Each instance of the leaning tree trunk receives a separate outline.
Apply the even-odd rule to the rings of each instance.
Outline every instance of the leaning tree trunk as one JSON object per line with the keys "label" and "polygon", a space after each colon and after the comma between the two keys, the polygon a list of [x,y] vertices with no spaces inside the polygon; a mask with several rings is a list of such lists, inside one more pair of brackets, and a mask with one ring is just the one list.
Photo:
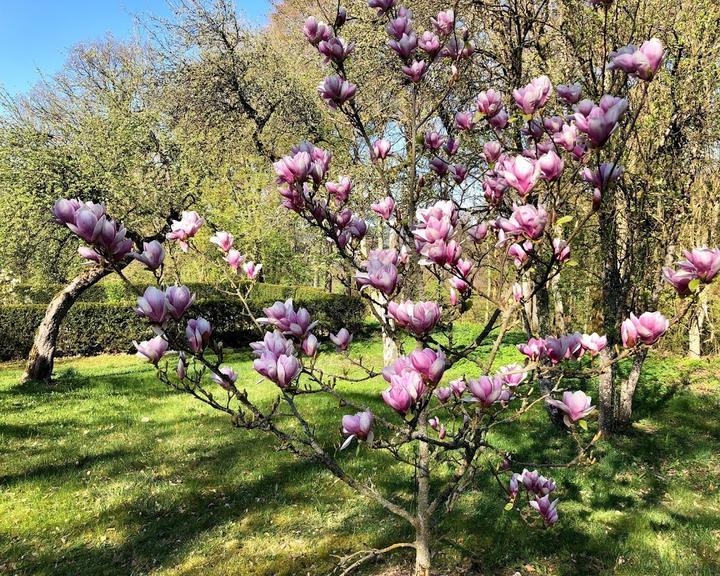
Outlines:
{"label": "leaning tree trunk", "polygon": [[51,380],[54,364],[54,356],[60,327],[67,313],[73,305],[85,291],[111,272],[111,269],[100,266],[95,266],[85,270],[54,296],[47,308],[45,315],[35,335],[33,346],[30,352],[23,377],[21,382],[36,381],[47,381]]}

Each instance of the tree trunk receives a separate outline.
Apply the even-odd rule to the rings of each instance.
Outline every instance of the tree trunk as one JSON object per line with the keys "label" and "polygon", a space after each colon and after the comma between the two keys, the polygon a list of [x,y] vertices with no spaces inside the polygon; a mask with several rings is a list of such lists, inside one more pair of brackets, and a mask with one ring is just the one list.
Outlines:
{"label": "tree trunk", "polygon": [[559,288],[560,276],[556,275],[549,281],[549,290],[551,294],[553,302],[554,311],[553,326],[557,334],[564,334],[566,331],[564,305],[561,292]]}
{"label": "tree trunk", "polygon": [[689,337],[688,356],[691,358],[700,358],[702,355],[702,333],[705,320],[707,316],[707,289],[700,294],[700,300],[697,305],[690,318],[689,325]]}
{"label": "tree trunk", "polygon": [[[607,437],[613,433],[615,421],[615,364],[605,367],[599,377],[598,386],[599,430],[603,436]],[[611,360],[611,356],[607,348],[600,352],[600,359],[602,363],[606,363]]]}
{"label": "tree trunk", "polygon": [[36,333],[32,347],[21,382],[38,381],[50,381],[52,376],[55,350],[61,324],[71,307],[85,291],[111,272],[108,268],[95,266],[85,270],[54,296]]}
{"label": "tree trunk", "polygon": [[[431,558],[429,543],[430,539],[430,519],[428,513],[430,494],[429,459],[430,461],[429,446],[426,442],[420,442],[418,450],[417,477],[417,518],[415,548],[416,552],[415,576],[430,576]],[[418,431],[423,435],[427,435],[427,415],[424,410],[420,415],[418,422]]]}
{"label": "tree trunk", "polygon": [[621,384],[620,398],[617,411],[616,425],[620,428],[627,428],[631,423],[633,399],[645,359],[647,355],[647,349],[643,348],[635,355],[630,373],[627,379]]}

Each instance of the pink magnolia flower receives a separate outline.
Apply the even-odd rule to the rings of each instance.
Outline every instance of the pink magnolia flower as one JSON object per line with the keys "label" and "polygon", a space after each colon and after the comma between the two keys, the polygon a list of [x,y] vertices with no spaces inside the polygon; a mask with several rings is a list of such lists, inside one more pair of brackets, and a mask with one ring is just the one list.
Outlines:
{"label": "pink magnolia flower", "polygon": [[468,386],[463,378],[459,378],[454,380],[449,383],[449,386],[453,393],[456,398],[460,398]]}
{"label": "pink magnolia flower", "polygon": [[257,357],[272,357],[275,361],[282,355],[290,356],[295,354],[295,350],[292,341],[286,338],[280,331],[276,330],[271,332],[269,331],[265,333],[262,341],[254,342],[249,345]]}
{"label": "pink magnolia flower", "polygon": [[417,48],[418,44],[417,35],[412,30],[408,33],[403,34],[401,38],[397,39],[392,39],[388,42],[388,46],[396,52],[401,59],[406,60],[410,58]]}
{"label": "pink magnolia flower", "polygon": [[624,321],[621,326],[621,335],[624,347],[631,348],[635,346],[638,341],[646,345],[651,345],[658,341],[661,336],[666,332],[669,327],[669,321],[659,312],[645,312],[638,317],[631,313],[629,318]]}
{"label": "pink magnolia flower", "polygon": [[193,211],[183,211],[181,220],[171,222],[171,232],[166,235],[168,240],[177,240],[182,250],[187,253],[188,247],[188,240],[196,235],[199,230],[203,225],[205,220],[199,216],[197,212]]}
{"label": "pink magnolia flower", "polygon": [[505,162],[505,168],[502,173],[508,185],[515,189],[523,197],[527,195],[534,187],[540,174],[540,166],[534,160],[521,156],[517,156]]}
{"label": "pink magnolia flower", "polygon": [[378,16],[383,16],[396,5],[396,0],[368,0],[368,7],[378,10],[377,11]]}
{"label": "pink magnolia flower", "polygon": [[[589,141],[597,147],[603,146],[618,127],[620,118],[624,115],[627,110],[629,105],[627,100],[606,95],[601,100],[599,105],[593,105],[588,112],[586,108],[578,108],[578,112],[574,114],[575,124],[579,130],[587,135]],[[587,113],[582,112],[586,109]]]}
{"label": "pink magnolia flower", "polygon": [[344,39],[337,37],[331,37],[326,40],[322,40],[317,47],[319,53],[325,57],[325,63],[334,62],[341,65],[354,50],[355,44],[353,43],[347,43]]}
{"label": "pink magnolia flower", "polygon": [[498,219],[497,224],[503,231],[512,236],[523,236],[530,240],[536,240],[540,238],[544,232],[548,217],[547,213],[542,206],[536,207],[530,204],[514,205],[512,216],[508,219]]}
{"label": "pink magnolia flower", "polygon": [[147,358],[152,364],[157,365],[160,360],[167,351],[169,342],[159,335],[147,341],[140,342],[132,341],[137,351],[136,356],[143,358]]}
{"label": "pink magnolia flower", "polygon": [[232,234],[226,231],[217,231],[214,235],[210,237],[209,241],[212,243],[217,245],[221,251],[227,253],[232,247],[234,240],[234,238]]}
{"label": "pink magnolia flower", "polygon": [[279,301],[274,303],[273,306],[263,309],[265,316],[257,319],[258,323],[263,324],[269,324],[275,326],[283,333],[297,337],[304,337],[318,322],[312,322],[309,313],[306,308],[301,308],[295,311],[292,299],[288,299],[284,303]]}
{"label": "pink magnolia flower", "polygon": [[517,303],[521,302],[524,297],[524,292],[522,286],[518,283],[514,283],[512,287],[513,298]]}
{"label": "pink magnolia flower", "polygon": [[391,144],[388,140],[384,139],[379,139],[373,143],[373,158],[383,160],[388,157],[391,150]]}
{"label": "pink magnolia flower", "polygon": [[154,240],[149,243],[143,241],[143,250],[141,253],[133,252],[129,255],[134,259],[144,264],[147,269],[153,271],[158,269],[163,263],[165,254],[162,246],[159,241]]}
{"label": "pink magnolia flower", "polygon": [[453,393],[452,389],[449,387],[440,387],[435,389],[434,394],[438,399],[441,403],[445,404],[449,400]]}
{"label": "pink magnolia flower", "polygon": [[591,413],[594,409],[591,398],[581,391],[570,392],[570,391],[564,392],[562,401],[554,399],[550,399],[546,400],[547,403],[559,409],[565,413],[564,421],[567,425],[584,418]]}
{"label": "pink magnolia flower", "polygon": [[679,269],[693,273],[700,280],[707,283],[711,282],[720,271],[720,248],[710,249],[706,247],[700,247],[692,250],[684,252],[685,260],[678,262]]}
{"label": "pink magnolia flower", "polygon": [[607,346],[607,336],[600,336],[595,332],[591,334],[582,334],[582,345],[583,349],[590,353],[591,356],[595,356]]}
{"label": "pink magnolia flower", "polygon": [[69,199],[61,198],[56,200],[51,211],[57,223],[65,225],[75,224],[75,220],[76,214],[83,204],[79,199]]}
{"label": "pink magnolia flower", "polygon": [[336,346],[337,350],[342,351],[346,351],[353,338],[353,336],[346,328],[342,328],[335,334],[330,334],[329,338]]}
{"label": "pink magnolia flower", "polygon": [[404,75],[413,82],[417,83],[421,80],[425,73],[427,69],[427,65],[424,60],[413,60],[410,65],[403,65],[401,69]]}
{"label": "pink magnolia flower", "polygon": [[536,361],[546,355],[546,345],[545,340],[541,339],[532,338],[525,344],[519,344],[517,347],[520,352],[531,360]]}
{"label": "pink magnolia flower", "polygon": [[439,12],[435,18],[431,18],[431,22],[436,32],[441,35],[447,36],[454,30],[455,22],[455,17],[453,9],[449,9],[444,11]]}
{"label": "pink magnolia flower", "polygon": [[509,116],[508,112],[504,108],[496,114],[490,117],[488,117],[488,121],[491,126],[497,130],[503,129],[508,126],[509,120]]}
{"label": "pink magnolia flower", "polygon": [[179,321],[195,300],[195,297],[186,286],[180,285],[175,285],[167,288],[165,292],[166,304],[168,313],[174,320]]}
{"label": "pink magnolia flower", "polygon": [[443,352],[437,352],[429,348],[422,349],[424,350],[417,349],[412,352],[409,357],[411,363],[414,369],[427,381],[433,384],[437,384],[441,379],[445,369],[445,356]]}
{"label": "pink magnolia flower", "polygon": [[327,182],[325,185],[328,192],[335,197],[336,201],[340,204],[345,203],[348,199],[353,186],[352,181],[348,176],[342,176],[337,183],[333,182]]}
{"label": "pink magnolia flower", "polygon": [[561,175],[564,169],[564,162],[560,156],[553,150],[551,150],[540,157],[537,162],[541,176],[548,181],[552,181],[558,179]]}
{"label": "pink magnolia flower", "polygon": [[230,366],[224,366],[219,368],[218,373],[214,372],[211,373],[211,379],[216,383],[226,390],[230,390],[237,380],[238,375]]}
{"label": "pink magnolia flower", "polygon": [[498,141],[491,141],[484,144],[483,149],[483,154],[486,161],[490,164],[494,164],[500,157],[503,151],[502,144]]}
{"label": "pink magnolia flower", "polygon": [[388,296],[395,290],[398,280],[398,273],[396,265],[398,261],[398,256],[396,250],[376,250],[371,251],[365,266],[366,272],[356,272],[356,282],[361,291],[368,287],[373,287]]}
{"label": "pink magnolia flower", "polygon": [[382,371],[383,378],[388,382],[390,382],[393,375],[398,375],[408,370],[414,372],[414,368],[409,358],[405,356],[401,356],[388,366],[384,367]]}
{"label": "pink magnolia flower", "polygon": [[478,379],[469,379],[467,385],[471,393],[483,406],[488,407],[500,400],[503,390],[502,380],[498,377],[482,376]]}
{"label": "pink magnolia flower", "polygon": [[492,89],[487,90],[479,93],[476,99],[476,106],[478,111],[489,119],[500,113],[503,109],[502,97],[499,93]]}
{"label": "pink magnolia flower", "polygon": [[251,261],[247,261],[243,263],[243,270],[249,280],[253,281],[256,280],[262,268],[262,264]]}
{"label": "pink magnolia flower", "polygon": [[310,333],[304,339],[302,343],[302,349],[305,354],[310,357],[313,357],[317,354],[319,345],[317,337],[314,334]]}
{"label": "pink magnolia flower", "polygon": [[566,84],[562,85],[558,85],[556,88],[559,97],[563,99],[567,104],[571,105],[575,104],[580,100],[582,92],[582,87],[578,84]]}
{"label": "pink magnolia flower", "polygon": [[305,22],[303,29],[303,33],[310,44],[317,46],[320,42],[329,40],[332,36],[332,28],[326,24],[316,20],[316,18],[311,16]]}
{"label": "pink magnolia flower", "polygon": [[393,198],[388,196],[380,201],[372,204],[371,207],[372,210],[385,220],[389,220],[392,214],[395,207],[395,202]]}
{"label": "pink magnolia flower", "polygon": [[472,112],[458,112],[455,117],[455,121],[457,128],[461,131],[469,131],[473,130],[475,126],[474,115]]}
{"label": "pink magnolia flower", "polygon": [[137,314],[148,319],[151,322],[155,324],[162,324],[166,321],[168,313],[168,308],[165,293],[154,286],[148,286],[143,295],[137,299],[137,306],[135,310]]}
{"label": "pink magnolia flower", "polygon": [[212,328],[209,322],[204,318],[199,316],[199,317],[189,320],[185,332],[187,340],[191,350],[198,355],[209,343],[212,332]]}
{"label": "pink magnolia flower", "polygon": [[340,449],[342,450],[349,446],[353,438],[360,440],[365,440],[372,443],[373,435],[372,427],[374,420],[374,415],[369,411],[358,412],[354,415],[345,415],[342,419],[342,433],[347,437]]}
{"label": "pink magnolia flower", "polygon": [[638,48],[632,45],[629,45],[617,51],[610,54],[610,61],[609,68],[614,70],[619,69],[629,74],[646,81],[652,80],[660,66],[664,53],[664,48],[662,43],[658,38],[654,38],[645,42]]}
{"label": "pink magnolia flower", "polygon": [[431,58],[435,56],[440,52],[442,45],[437,35],[430,31],[425,31],[421,36],[418,43],[420,48],[430,56]]}
{"label": "pink magnolia flower", "polygon": [[388,307],[388,313],[396,322],[399,326],[408,330],[419,337],[425,336],[432,331],[439,320],[441,311],[437,303],[432,301],[415,303],[407,299],[399,304],[391,301]]}
{"label": "pink magnolia flower", "polygon": [[333,109],[343,105],[354,97],[357,90],[357,86],[343,79],[339,76],[330,76],[321,82],[318,87],[318,92],[323,99]]}
{"label": "pink magnolia flower", "polygon": [[551,502],[548,495],[541,497],[536,497],[535,500],[531,500],[529,504],[538,512],[547,525],[554,525],[558,520],[557,506],[559,502],[559,498]]}
{"label": "pink magnolia flower", "polygon": [[552,85],[549,78],[544,75],[534,79],[527,86],[513,90],[513,96],[518,107],[527,115],[532,115],[545,106],[552,91]]}
{"label": "pink magnolia flower", "polygon": [[558,262],[562,263],[567,261],[570,257],[571,252],[570,247],[565,240],[556,237],[553,241],[553,253]]}
{"label": "pink magnolia flower", "polygon": [[231,248],[227,253],[223,260],[225,260],[233,271],[233,272],[237,273],[241,266],[245,261],[245,256],[241,254],[237,249]]}
{"label": "pink magnolia flower", "polygon": [[514,363],[500,368],[497,375],[504,385],[511,387],[515,387],[521,384],[527,377],[527,372],[524,372],[521,365]]}
{"label": "pink magnolia flower", "polygon": [[663,273],[664,279],[675,289],[679,296],[685,297],[691,294],[690,285],[692,281],[697,279],[697,276],[695,272],[687,269],[681,268],[675,271],[668,267],[663,267]]}

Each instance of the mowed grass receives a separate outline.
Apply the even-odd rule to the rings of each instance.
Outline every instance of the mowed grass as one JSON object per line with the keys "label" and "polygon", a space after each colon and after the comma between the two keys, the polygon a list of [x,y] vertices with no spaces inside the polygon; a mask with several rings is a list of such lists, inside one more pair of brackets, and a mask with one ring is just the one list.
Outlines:
{"label": "mowed grass", "polygon": [[[407,527],[377,506],[354,494],[321,468],[280,451],[271,437],[230,427],[228,418],[183,394],[164,388],[147,365],[128,355],[60,361],[55,386],[17,386],[19,365],[0,367],[0,574],[47,575],[312,575],[329,573],[338,555],[413,538]],[[442,525],[435,563],[439,574],[523,574],[720,575],[720,362],[652,356],[636,399],[636,424],[629,434],[598,445],[596,466],[548,472],[558,481],[561,522],[551,530],[528,528],[514,511],[504,511],[504,501],[490,473],[481,474],[472,488]],[[516,452],[516,461],[545,461],[573,457],[571,437],[550,425],[541,406],[493,441]],[[399,501],[409,502],[412,476],[392,459],[354,447],[336,456],[344,466]],[[305,397],[300,404],[330,450],[341,442],[339,419],[347,411],[328,398]],[[252,372],[249,355],[235,352],[230,359],[253,398],[266,406],[278,392]],[[348,394],[390,417],[379,399],[384,380],[344,386]],[[402,551],[364,569],[360,574],[407,573],[408,553]],[[367,363],[379,368],[382,351],[378,340],[354,342],[353,354],[362,354]],[[335,354],[326,354],[323,366],[328,372],[340,373],[349,365]],[[496,367],[520,358],[510,343],[502,347]],[[470,361],[450,373],[476,376],[480,369]],[[475,328],[467,325],[458,337],[469,338]]]}

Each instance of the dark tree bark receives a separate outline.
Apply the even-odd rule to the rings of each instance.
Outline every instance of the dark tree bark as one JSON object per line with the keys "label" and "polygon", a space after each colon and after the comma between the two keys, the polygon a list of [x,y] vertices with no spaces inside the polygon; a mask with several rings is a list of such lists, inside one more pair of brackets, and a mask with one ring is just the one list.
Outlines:
{"label": "dark tree bark", "polygon": [[[55,295],[48,306],[44,317],[35,335],[33,346],[29,355],[25,371],[22,377],[22,383],[33,381],[51,381],[54,364],[54,358],[57,341],[61,325],[70,309],[85,291],[110,273],[113,270],[96,264],[75,277],[71,282]],[[122,268],[128,264],[121,264]]]}

